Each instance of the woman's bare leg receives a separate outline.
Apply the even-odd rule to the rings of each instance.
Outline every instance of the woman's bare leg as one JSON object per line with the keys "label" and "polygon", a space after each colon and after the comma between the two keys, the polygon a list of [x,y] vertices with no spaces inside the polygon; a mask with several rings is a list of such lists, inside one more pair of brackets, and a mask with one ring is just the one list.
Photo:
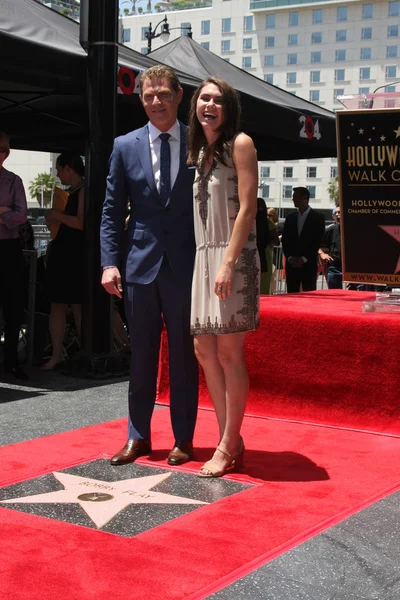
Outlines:
{"label": "woman's bare leg", "polygon": [[219,439],[221,440],[226,426],[226,395],[224,373],[221,365],[218,360],[217,351],[217,340],[215,335],[201,335],[194,338],[194,347],[196,356],[204,371],[208,390],[213,403],[219,427],[220,435]]}
{"label": "woman's bare leg", "polygon": [[65,304],[51,303],[51,311],[49,319],[49,323],[50,335],[52,343],[52,355],[50,359],[42,368],[42,370],[52,370],[57,364],[61,362],[63,357],[62,352],[62,346],[65,334],[66,320],[66,316],[68,305]]}

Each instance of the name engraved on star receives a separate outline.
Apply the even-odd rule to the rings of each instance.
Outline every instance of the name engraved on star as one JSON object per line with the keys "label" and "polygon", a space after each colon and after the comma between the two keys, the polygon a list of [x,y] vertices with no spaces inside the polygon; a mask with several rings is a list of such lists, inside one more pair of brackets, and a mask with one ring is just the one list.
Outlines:
{"label": "name engraved on star", "polygon": [[117,489],[113,486],[105,484],[97,483],[93,483],[93,481],[83,481],[78,484],[78,485],[87,486],[87,487],[103,489],[108,490],[114,490]]}
{"label": "name engraved on star", "polygon": [[132,490],[126,490],[121,493],[122,494],[127,494],[130,496],[140,498],[145,498],[143,499],[149,498],[156,497],[156,494],[148,492],[146,493],[140,493],[136,491]]}

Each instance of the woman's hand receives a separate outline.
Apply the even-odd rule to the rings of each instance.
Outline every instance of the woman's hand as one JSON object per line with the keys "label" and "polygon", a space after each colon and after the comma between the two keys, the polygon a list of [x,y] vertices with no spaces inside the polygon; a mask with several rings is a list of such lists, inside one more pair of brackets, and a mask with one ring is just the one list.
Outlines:
{"label": "woman's hand", "polygon": [[225,300],[232,292],[232,283],[234,275],[234,266],[223,264],[220,269],[216,278],[215,283],[214,292],[221,300]]}

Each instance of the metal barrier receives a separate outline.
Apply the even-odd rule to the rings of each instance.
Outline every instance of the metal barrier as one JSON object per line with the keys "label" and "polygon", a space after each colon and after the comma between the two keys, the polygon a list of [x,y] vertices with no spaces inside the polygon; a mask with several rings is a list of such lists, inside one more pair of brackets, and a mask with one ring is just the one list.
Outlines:
{"label": "metal barrier", "polygon": [[50,231],[46,225],[32,225],[33,230],[34,234],[34,245],[37,251],[38,257],[46,253],[48,245],[51,239]]}
{"label": "metal barrier", "polygon": [[[287,293],[286,283],[285,258],[283,252],[282,245],[273,247],[273,265],[275,268],[272,275],[271,282],[271,294],[275,294],[275,295]],[[327,289],[327,283],[325,273],[323,266],[318,266],[317,285],[317,290]]]}

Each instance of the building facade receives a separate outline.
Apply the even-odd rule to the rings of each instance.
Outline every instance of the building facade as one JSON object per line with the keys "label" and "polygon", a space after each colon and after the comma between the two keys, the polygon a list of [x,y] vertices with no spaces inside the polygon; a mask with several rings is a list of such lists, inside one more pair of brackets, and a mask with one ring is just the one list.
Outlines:
{"label": "building facade", "polygon": [[[160,4],[161,12],[125,16],[121,17],[123,42],[137,51],[147,53],[146,32],[151,24],[153,32],[157,33],[162,28],[154,29],[167,14],[170,31],[169,41],[191,30],[194,40],[231,63],[270,83],[333,111],[342,110],[343,106],[336,98],[341,95],[373,93],[378,87],[390,85],[383,91],[400,93],[400,0],[376,0],[372,2],[360,0],[339,1],[333,0],[214,0],[205,7],[175,10],[167,1]],[[329,213],[333,205],[327,190],[329,182],[337,173],[337,160],[333,158],[259,163],[259,194],[264,197],[268,206],[274,206],[283,214],[292,207],[292,188],[300,185],[309,187],[312,205]],[[152,40],[152,50],[167,42],[159,37]]]}

